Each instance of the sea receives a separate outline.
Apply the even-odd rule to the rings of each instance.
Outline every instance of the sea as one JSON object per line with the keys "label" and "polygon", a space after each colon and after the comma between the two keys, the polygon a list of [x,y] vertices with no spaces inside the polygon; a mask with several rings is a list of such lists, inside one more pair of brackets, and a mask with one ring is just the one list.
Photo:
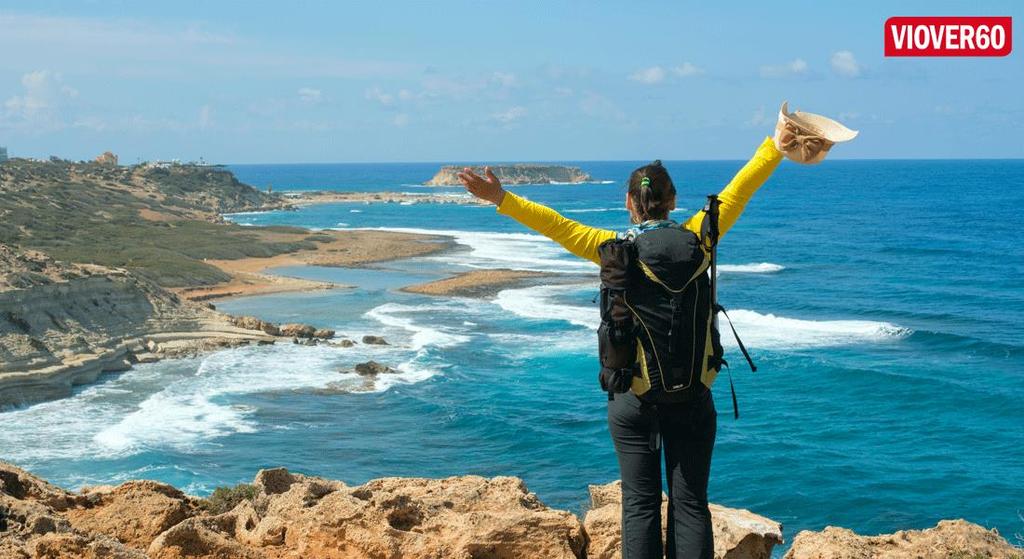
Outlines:
{"label": "sea", "polygon": [[[317,229],[374,229],[447,234],[456,240],[454,249],[424,257],[351,268],[291,267],[274,270],[283,275],[329,281],[356,287],[223,300],[218,309],[279,322],[306,322],[357,340],[366,335],[382,335],[391,345],[343,347],[283,344],[225,350],[193,358],[145,364],[76,389],[71,397],[0,412],[0,457],[68,488],[143,478],[165,481],[197,495],[252,479],[258,469],[277,466],[357,484],[383,476],[443,477],[468,474],[519,476],[547,505],[580,513],[588,507],[588,486],[620,477],[606,422],[606,397],[596,382],[597,268],[487,206],[428,203],[331,203],[284,211],[228,215],[240,225],[291,225]],[[866,535],[933,526],[940,519],[963,518],[997,530],[1012,542],[1024,542],[1024,223],[1024,160],[830,160],[814,167],[783,162],[720,244],[720,297],[760,369],[747,369],[730,335],[723,335],[741,416],[734,420],[726,373],[714,388],[719,423],[709,493],[713,502],[754,511],[781,522],[788,541],[798,532],[836,524]],[[318,190],[461,194],[461,188],[423,188],[440,164],[232,165],[240,181],[277,192]],[[629,227],[624,181],[640,161],[573,162],[596,178],[591,184],[517,186],[509,189],[591,226],[620,230]],[[543,281],[496,290],[482,299],[406,294],[400,288],[471,270],[499,268],[551,272]],[[678,190],[678,220],[687,219],[742,166],[743,161],[667,161]],[[367,392],[352,392],[362,381],[351,368],[370,359],[395,368]]]}

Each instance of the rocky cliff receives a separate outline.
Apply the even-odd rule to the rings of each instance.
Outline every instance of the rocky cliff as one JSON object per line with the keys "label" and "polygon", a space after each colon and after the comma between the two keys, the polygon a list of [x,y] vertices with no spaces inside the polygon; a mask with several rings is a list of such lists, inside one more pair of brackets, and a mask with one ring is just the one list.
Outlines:
{"label": "rocky cliff", "polygon": [[93,381],[102,373],[127,369],[134,363],[209,349],[249,343],[273,343],[281,332],[265,332],[261,324],[240,322],[200,304],[187,301],[126,270],[98,266],[60,263],[39,252],[17,249],[0,243],[0,407],[67,396],[73,386]]}
{"label": "rocky cliff", "polygon": [[[558,183],[580,183],[593,181],[592,177],[577,167],[533,164],[491,165],[491,169],[503,185],[547,184]],[[462,184],[456,175],[465,167],[451,165],[442,167],[436,175],[424,184],[428,186],[449,186]],[[483,176],[483,166],[474,166],[470,169]]]}
{"label": "rocky cliff", "polygon": [[[592,507],[583,522],[571,513],[547,507],[516,478],[466,476],[441,479],[382,478],[353,487],[339,481],[294,474],[282,469],[260,470],[253,482],[207,499],[193,498],[166,484],[140,480],[68,493],[16,467],[0,462],[0,557],[14,559],[106,558],[111,559],[256,559],[345,558],[414,559],[619,558],[618,483],[591,487]],[[1020,552],[996,533],[963,521],[941,522],[937,528],[865,538],[830,528],[821,533],[801,532],[786,558],[824,558],[1021,557]],[[715,558],[767,559],[781,539],[780,524],[746,511],[714,506]]]}

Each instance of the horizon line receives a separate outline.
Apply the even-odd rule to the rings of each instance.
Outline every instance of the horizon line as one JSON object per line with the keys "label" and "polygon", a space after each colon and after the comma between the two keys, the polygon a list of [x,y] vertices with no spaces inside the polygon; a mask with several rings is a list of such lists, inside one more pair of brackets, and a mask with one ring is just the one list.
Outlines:
{"label": "horizon line", "polygon": [[[557,160],[489,160],[467,161],[450,160],[446,161],[438,160],[368,161],[315,161],[293,162],[259,162],[207,163],[213,165],[232,166],[253,165],[322,165],[423,164],[452,165],[460,164],[473,165],[498,165],[532,163],[547,164],[580,163],[631,163],[647,161],[650,159],[561,159]],[[953,158],[931,157],[921,157],[917,158],[903,157],[851,158],[845,157],[825,160],[835,162],[876,161],[1024,161],[1024,157],[957,157]],[[749,159],[717,158],[705,159],[663,159],[664,162],[743,162]]]}

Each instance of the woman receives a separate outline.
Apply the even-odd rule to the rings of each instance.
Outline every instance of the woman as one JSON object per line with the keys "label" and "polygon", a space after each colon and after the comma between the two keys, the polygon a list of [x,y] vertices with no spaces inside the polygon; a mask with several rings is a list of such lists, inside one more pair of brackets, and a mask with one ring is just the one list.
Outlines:
{"label": "woman", "polygon": [[[684,403],[648,405],[644,399],[644,388],[634,377],[631,390],[608,400],[608,423],[618,459],[622,483],[622,555],[624,559],[643,559],[665,557],[661,533],[661,447],[663,447],[668,489],[667,557],[711,558],[714,550],[707,491],[712,451],[716,435],[717,415],[711,394],[710,381],[702,377],[698,397]],[[753,156],[719,194],[719,236],[729,231],[759,187],[766,181],[785,155],[801,163],[819,162],[834,142],[848,140],[805,120],[793,122],[808,113],[789,114],[784,105],[774,139],[766,137]],[[598,247],[606,241],[624,237],[613,231],[594,228],[566,218],[546,206],[529,201],[504,190],[496,176],[486,167],[483,178],[466,167],[458,177],[472,195],[496,205],[498,213],[512,218],[556,242],[575,255],[600,264]],[[668,215],[676,206],[676,189],[666,169],[658,161],[632,171],[624,204],[635,227],[626,234],[632,236],[663,227],[679,227]],[[699,236],[705,212],[699,210],[681,226]]]}

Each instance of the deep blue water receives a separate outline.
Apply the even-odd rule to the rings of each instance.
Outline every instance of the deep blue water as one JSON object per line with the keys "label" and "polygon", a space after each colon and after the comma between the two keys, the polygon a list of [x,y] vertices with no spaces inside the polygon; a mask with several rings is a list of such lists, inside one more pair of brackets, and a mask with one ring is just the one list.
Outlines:
{"label": "deep blue water", "polygon": [[[755,510],[784,523],[787,537],[833,523],[867,534],[931,526],[939,519],[961,517],[997,529],[1011,540],[1024,530],[1024,338],[1024,240],[1019,213],[1024,204],[1024,161],[828,161],[814,168],[783,163],[721,244],[721,296],[761,369],[754,375],[738,366],[734,372],[742,417],[733,421],[726,381],[715,386],[720,423],[710,492],[713,502]],[[359,288],[232,300],[218,304],[222,310],[334,328],[344,335],[382,334],[394,344],[383,349],[280,346],[229,350],[194,359],[145,365],[78,390],[74,397],[0,414],[0,455],[68,487],[142,477],[165,480],[197,493],[250,479],[258,468],[277,465],[357,483],[379,476],[517,475],[550,506],[584,510],[587,484],[613,480],[619,475],[604,420],[605,397],[597,387],[594,342],[596,269],[486,207],[425,204],[329,204],[294,211],[232,216],[245,224],[291,224],[319,228],[377,227],[440,231],[454,235],[462,249],[437,256],[376,265],[370,270],[292,268],[279,273],[357,284]],[[417,186],[438,168],[433,164],[267,165],[232,167],[242,181],[279,191],[307,189],[437,191]],[[595,177],[616,183],[519,187],[517,191],[590,225],[625,229],[622,181],[639,162],[580,162]],[[481,266],[564,272],[559,282],[504,291],[488,299],[435,298],[396,292],[396,288]],[[668,162],[680,192],[678,218],[686,218],[729,179],[743,162]],[[359,382],[341,371],[370,358],[398,367],[402,373],[367,393],[345,393]],[[733,362],[742,363],[734,347],[726,343]]]}

